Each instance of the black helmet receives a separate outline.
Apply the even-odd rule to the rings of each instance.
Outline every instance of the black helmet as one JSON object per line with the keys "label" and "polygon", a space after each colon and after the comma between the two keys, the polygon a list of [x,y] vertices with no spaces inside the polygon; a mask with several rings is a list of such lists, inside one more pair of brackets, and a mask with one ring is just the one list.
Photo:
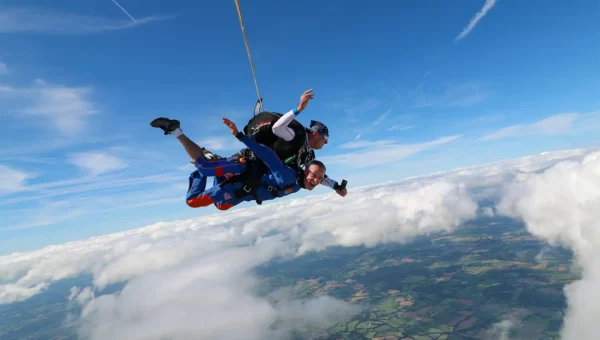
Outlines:
{"label": "black helmet", "polygon": [[326,125],[318,121],[313,120],[312,119],[309,127],[308,130],[313,132],[316,131],[327,141],[329,136],[328,127],[327,129]]}

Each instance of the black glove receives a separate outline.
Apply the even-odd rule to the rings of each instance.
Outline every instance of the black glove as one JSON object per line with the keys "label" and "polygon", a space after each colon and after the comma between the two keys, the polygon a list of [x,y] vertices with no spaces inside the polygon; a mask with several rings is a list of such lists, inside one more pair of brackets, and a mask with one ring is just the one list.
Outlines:
{"label": "black glove", "polygon": [[333,189],[337,191],[337,190],[341,190],[345,189],[346,185],[347,185],[347,181],[346,180],[342,180],[342,184],[341,185],[336,182],[336,185],[335,183]]}

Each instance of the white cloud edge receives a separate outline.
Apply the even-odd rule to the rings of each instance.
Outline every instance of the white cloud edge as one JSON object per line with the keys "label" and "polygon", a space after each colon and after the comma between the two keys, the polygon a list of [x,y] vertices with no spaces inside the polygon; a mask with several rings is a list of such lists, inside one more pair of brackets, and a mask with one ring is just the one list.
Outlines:
{"label": "white cloud edge", "polygon": [[79,35],[97,33],[127,29],[140,26],[151,22],[167,20],[175,18],[175,15],[148,16],[137,19],[134,23],[128,19],[109,19],[98,17],[87,16],[55,9],[39,7],[8,7],[1,10],[0,15],[0,33],[27,33],[50,34]]}
{"label": "white cloud edge", "polygon": [[549,116],[531,123],[521,123],[508,126],[482,136],[477,140],[482,141],[488,141],[536,135],[546,135],[550,136],[555,135],[563,135],[572,132],[574,125],[583,115],[579,113],[561,113]]}
{"label": "white cloud edge", "polygon": [[[93,89],[89,87],[68,86],[60,84],[51,84],[42,79],[35,79],[32,85],[27,87],[4,86],[3,95],[4,106],[14,112],[17,118],[38,117],[42,118],[41,123],[48,122],[49,124],[38,125],[41,129],[58,132],[67,139],[85,130],[90,117],[100,112],[91,98],[93,94]],[[38,120],[32,120],[26,123],[39,124]]]}
{"label": "white cloud edge", "polygon": [[107,150],[91,150],[79,152],[69,153],[67,156],[68,162],[82,169],[92,176],[96,176],[124,169],[129,167],[129,164],[123,159]]}
{"label": "white cloud edge", "polygon": [[29,173],[6,165],[0,164],[0,172],[2,175],[0,178],[0,196],[16,193],[22,191],[27,185],[26,181],[33,176]]}

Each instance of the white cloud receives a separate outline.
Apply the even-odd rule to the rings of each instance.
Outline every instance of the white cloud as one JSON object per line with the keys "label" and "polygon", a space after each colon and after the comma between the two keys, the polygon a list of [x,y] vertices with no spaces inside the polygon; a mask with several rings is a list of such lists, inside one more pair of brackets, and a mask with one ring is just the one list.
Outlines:
{"label": "white cloud", "polygon": [[499,340],[510,340],[510,331],[516,327],[514,321],[508,319],[502,321],[498,323],[493,324],[492,328],[486,332],[490,339]]}
{"label": "white cloud", "polygon": [[585,155],[595,149],[574,149],[572,150],[566,150],[540,153],[539,155],[511,159],[489,164],[464,168],[460,168],[448,171],[444,171],[425,176],[417,176],[408,179],[414,181],[419,181],[423,183],[429,183],[440,178],[446,178],[449,180],[463,182],[470,189],[477,189],[473,194],[474,198],[479,199],[491,198],[498,199],[504,194],[503,184],[514,180],[519,182],[527,179],[534,173],[541,172],[559,162],[564,161],[581,161]]}
{"label": "white cloud", "polygon": [[511,339],[510,333],[512,329],[518,328],[522,325],[521,320],[525,317],[531,313],[525,309],[517,309],[517,310],[510,312],[506,319],[505,319],[500,322],[494,323],[486,332],[486,339],[493,340],[507,340]]}
{"label": "white cloud", "polygon": [[479,140],[487,141],[488,140],[495,140],[514,137],[519,137],[531,135],[558,135],[567,133],[572,131],[575,121],[581,116],[576,113],[565,113],[563,114],[558,114],[530,124],[520,124],[509,126],[489,134],[482,136]]}
{"label": "white cloud", "polygon": [[370,141],[364,140],[360,141],[356,141],[359,138],[355,138],[355,141],[350,142],[347,142],[341,145],[340,144],[340,148],[345,148],[349,149],[362,148],[375,147],[393,144],[396,142],[393,140],[386,140]]}
{"label": "white cloud", "polygon": [[111,171],[120,170],[128,167],[128,164],[118,157],[105,151],[88,151],[86,152],[74,153],[69,155],[69,162],[83,169],[93,176],[104,174]]}
{"label": "white cloud", "polygon": [[55,197],[79,193],[89,193],[105,189],[114,188],[118,188],[122,189],[136,185],[159,183],[164,186],[165,185],[181,182],[182,177],[181,172],[171,172],[152,175],[133,177],[120,177],[108,175],[104,175],[102,181],[98,181],[97,178],[88,176],[74,179],[34,184],[24,187],[21,191],[34,192],[38,195],[30,195],[1,200],[0,205],[34,201]]}
{"label": "white cloud", "polygon": [[355,148],[377,146],[373,148],[342,154],[332,156],[328,156],[320,158],[326,165],[335,164],[340,164],[352,168],[364,168],[388,163],[392,163],[412,155],[455,140],[462,137],[458,135],[444,137],[428,142],[417,144],[397,144],[391,141],[385,140],[373,142],[363,141],[359,141],[346,143],[341,147],[348,148]]}
{"label": "white cloud", "polygon": [[8,87],[6,91],[0,92],[0,96],[4,97],[6,111],[11,112],[17,117],[22,118],[23,113],[27,116],[36,116],[42,118],[44,124],[50,123],[51,127],[57,130],[64,135],[69,136],[76,134],[86,127],[86,119],[90,116],[98,112],[94,104],[90,101],[89,97],[92,91],[90,88],[82,87],[68,87],[61,85],[51,85],[38,78],[31,87],[22,88]]}
{"label": "white cloud", "polygon": [[600,111],[596,111],[594,112],[582,113],[578,118],[576,124],[576,129],[573,133],[578,133],[586,131],[595,130],[600,130]]}
{"label": "white cloud", "polygon": [[37,101],[34,105],[25,110],[25,113],[43,117],[50,120],[58,130],[65,134],[71,134],[83,128],[85,123],[84,117],[97,113],[92,104],[87,98],[92,90],[88,88],[70,88],[62,86],[52,86],[41,80],[37,80],[32,93]]}
{"label": "white cloud", "polygon": [[25,180],[30,176],[26,173],[18,170],[4,165],[0,165],[0,195],[14,193],[23,190],[25,187]]}
{"label": "white cloud", "polygon": [[464,38],[472,31],[480,20],[493,8],[496,3],[496,0],[486,0],[481,10],[475,14],[475,15],[468,24],[454,40],[455,43]]}
{"label": "white cloud", "polygon": [[[187,187],[187,177],[180,173],[175,175],[171,174],[148,176],[137,178],[119,178],[106,175],[99,177],[93,177],[87,176],[85,182],[72,180],[61,183],[64,187],[57,187],[42,189],[42,185],[33,185],[24,187],[21,192],[35,192],[36,194],[0,200],[0,206],[18,203],[28,202],[23,209],[0,209],[0,230],[19,230],[37,227],[42,227],[66,222],[84,216],[88,219],[106,214],[144,207],[155,206],[159,205],[163,207],[170,204],[183,204]],[[140,187],[132,187],[136,185],[143,185]]]}
{"label": "white cloud", "polygon": [[57,164],[61,162],[56,158],[39,156],[34,157],[22,156],[4,156],[0,155],[0,161],[8,161],[25,163],[44,164]]}
{"label": "white cloud", "polygon": [[28,286],[23,286],[14,284],[10,284],[0,285],[0,300],[3,303],[11,303],[28,299],[33,296],[38,294],[45,290],[49,285],[46,283],[39,283],[34,285]]}
{"label": "white cloud", "polygon": [[[1,62],[0,63],[0,75],[7,74],[9,72],[8,69],[7,65],[5,63]],[[1,88],[0,91],[2,91]]]}
{"label": "white cloud", "polygon": [[[83,327],[80,334],[92,340],[123,337],[129,339],[143,339],[149,337],[179,339],[200,338],[215,339],[227,334],[228,339],[252,339],[285,338],[283,333],[295,328],[322,326],[355,313],[358,309],[341,301],[328,297],[299,302],[289,294],[278,295],[279,291],[264,298],[255,295],[260,282],[248,272],[252,267],[285,250],[277,240],[267,240],[252,246],[215,251],[185,265],[144,274],[130,281],[121,294],[103,296],[91,300],[82,311]],[[235,320],[235,327],[231,327],[231,320]],[[275,297],[277,302],[270,302]]]}
{"label": "white cloud", "polygon": [[420,108],[437,106],[452,107],[470,107],[481,103],[489,97],[489,92],[477,83],[465,82],[448,86],[439,94],[432,95],[420,93],[416,94],[415,101],[415,107]]}
{"label": "white cloud", "polygon": [[394,125],[387,129],[387,131],[397,130],[399,131],[406,130],[410,129],[414,127],[414,125],[404,126],[402,126]]}
{"label": "white cloud", "polygon": [[[198,145],[205,148],[209,151],[218,152],[236,150],[242,149],[244,146],[237,141],[233,136],[229,135],[230,136],[216,137],[210,137],[203,139],[199,141]],[[226,157],[230,155],[223,154],[219,156]]]}
{"label": "white cloud", "polygon": [[391,112],[392,109],[388,109],[388,110],[379,116],[373,123],[373,125],[377,125],[381,123]]}
{"label": "white cloud", "polygon": [[85,305],[91,301],[95,296],[95,294],[91,287],[80,288],[75,286],[70,289],[71,293],[69,297],[68,298],[69,301],[74,301],[80,305]]}
{"label": "white cloud", "polygon": [[338,102],[330,104],[330,107],[335,110],[341,110],[345,112],[348,119],[353,122],[359,122],[358,116],[363,115],[373,110],[381,105],[381,100],[371,99],[364,99],[360,100],[354,97],[342,100]]}
{"label": "white cloud", "polygon": [[600,318],[600,309],[590,301],[600,301],[600,215],[600,155],[600,151],[586,155],[581,161],[564,161],[538,174],[532,174],[522,181],[510,183],[502,200],[497,207],[498,213],[517,218],[523,219],[529,232],[553,245],[564,245],[574,251],[576,263],[583,269],[582,279],[568,285],[564,289],[568,305],[561,337],[567,340],[574,339],[596,339],[598,330],[597,322]]}
{"label": "white cloud", "polygon": [[535,260],[538,262],[542,263],[546,262],[552,258],[552,256],[550,253],[552,252],[552,248],[548,246],[544,246],[538,254],[536,255]]}
{"label": "white cloud", "polygon": [[[161,223],[141,229],[45,248],[27,255],[17,254],[0,258],[0,280],[14,278],[6,273],[16,262],[32,260],[28,274],[19,280],[23,284],[44,281],[55,276],[57,267],[64,268],[60,271],[74,273],[85,268],[96,274],[96,283],[101,286],[133,277],[141,273],[209,253],[236,245],[253,244],[259,240],[264,242],[285,236],[291,244],[284,243],[288,252],[300,252],[321,248],[325,243],[349,245],[374,245],[381,242],[404,241],[422,232],[451,229],[461,220],[475,215],[477,207],[465,197],[466,194],[460,185],[439,181],[423,187],[414,184],[390,190],[383,187],[375,191],[369,190],[350,194],[345,198],[326,196],[310,197],[273,204],[267,204],[257,208],[205,216],[198,220],[183,221],[171,223]],[[379,228],[367,229],[362,228],[363,223],[372,223],[369,205],[380,206]],[[343,228],[340,223],[340,215],[352,216],[352,220]],[[291,223],[281,227],[280,220],[287,220]],[[172,251],[173,242],[178,243],[178,251]],[[72,256],[74,252],[82,256]],[[205,243],[206,247],[198,246]],[[152,249],[147,248],[152,243]]]}
{"label": "white cloud", "polygon": [[[87,211],[75,202],[64,200],[62,201],[45,201],[43,205],[30,209],[24,209],[25,214],[20,217],[17,222],[6,227],[0,227],[0,230],[19,230],[50,225],[74,219],[86,215]],[[3,224],[8,222],[4,219]]]}
{"label": "white cloud", "polygon": [[481,211],[482,215],[486,217],[494,217],[495,215],[494,209],[490,207],[483,207]]}
{"label": "white cloud", "polygon": [[[122,292],[89,299],[82,314],[85,327],[80,331],[93,339],[110,338],[117,334],[124,334],[133,339],[149,334],[182,339],[191,334],[205,338],[226,333],[232,338],[259,339],[281,337],[282,332],[301,325],[313,329],[357,311],[345,303],[327,297],[300,302],[287,295],[272,297],[261,297],[256,294],[256,278],[250,274],[252,268],[277,257],[288,258],[331,245],[374,245],[391,242],[406,242],[416,235],[452,229],[467,219],[475,216],[477,207],[460,185],[441,181],[424,187],[414,185],[390,190],[385,187],[350,194],[345,198],[326,196],[299,199],[255,208],[216,214],[192,220],[160,223],[147,227],[44,248],[37,251],[0,257],[0,280],[13,280],[10,285],[1,286],[0,303],[8,303],[24,299],[42,291],[53,281],[88,272],[93,274],[96,287],[101,288],[111,283],[129,280]],[[233,317],[242,325],[232,330],[229,323]],[[374,221],[372,213],[375,206],[381,212]],[[211,322],[198,323],[198,317]],[[375,228],[363,228],[368,222]]]}
{"label": "white cloud", "polygon": [[[343,318],[357,311],[341,301],[318,299],[300,302],[290,292],[279,292],[265,298],[256,294],[257,278],[252,273],[253,268],[276,258],[286,259],[331,246],[375,246],[391,242],[408,242],[415,236],[452,230],[480,212],[473,189],[497,188],[504,198],[497,207],[499,213],[523,217],[532,233],[546,239],[560,241],[575,248],[579,261],[584,268],[584,280],[566,287],[570,306],[565,334],[579,332],[571,338],[585,339],[585,333],[598,317],[578,301],[598,299],[598,253],[600,237],[597,226],[600,194],[600,152],[592,153],[588,150],[567,150],[487,165],[410,178],[397,182],[354,189],[344,198],[331,194],[294,199],[205,216],[196,219],[159,223],[146,227],[48,247],[39,250],[0,257],[0,279],[11,282],[0,286],[0,303],[19,301],[43,292],[51,282],[85,273],[93,274],[94,288],[100,289],[112,283],[128,281],[122,292],[96,297],[90,289],[79,299],[80,288],[73,289],[71,298],[84,304],[82,334],[92,339],[113,338],[118,334],[135,339],[149,335],[173,338],[189,338],[191,334],[208,338],[216,334],[248,339],[277,338],[294,324],[313,328],[333,320],[325,317]],[[228,321],[234,318],[242,325],[232,330]],[[512,183],[505,189],[501,184]]]}
{"label": "white cloud", "polygon": [[414,90],[415,92],[419,90],[423,85],[427,77],[432,73],[432,69],[428,69],[423,76],[421,80],[417,86],[416,86]]}
{"label": "white cloud", "polygon": [[52,9],[42,8],[3,8],[0,12],[0,33],[29,33],[77,35],[104,32],[136,27],[140,25],[156,21],[171,19],[173,16],[144,17],[133,22],[129,20],[116,20],[93,17],[70,13]]}

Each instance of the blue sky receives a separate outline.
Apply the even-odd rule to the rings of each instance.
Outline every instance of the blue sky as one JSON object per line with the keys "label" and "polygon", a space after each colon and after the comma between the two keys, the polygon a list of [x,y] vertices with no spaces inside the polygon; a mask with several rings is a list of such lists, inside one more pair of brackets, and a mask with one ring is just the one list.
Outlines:
{"label": "blue sky", "polygon": [[[597,24],[598,2],[496,1],[379,1],[366,4],[362,1],[253,1],[240,1],[265,109],[283,113],[296,106],[303,91],[314,87],[315,97],[298,119],[306,124],[311,118],[327,123],[331,132],[329,144],[316,155],[327,163],[329,175],[335,179],[349,179],[349,187],[378,183],[431,172],[475,165],[552,150],[599,146],[600,119],[600,29]],[[213,208],[189,209],[184,202],[188,174],[193,170],[177,140],[148,126],[153,117],[166,116],[181,119],[184,132],[201,145],[227,156],[243,146],[229,134],[219,117],[225,115],[242,127],[252,114],[256,93],[235,7],[234,1],[118,1],[136,19],[135,23],[111,0],[91,2],[63,1],[51,5],[46,1],[2,1],[0,7],[0,115],[4,120],[0,152],[0,255],[137,227],[160,221],[182,219],[218,212]],[[327,187],[309,193],[327,193]]]}

